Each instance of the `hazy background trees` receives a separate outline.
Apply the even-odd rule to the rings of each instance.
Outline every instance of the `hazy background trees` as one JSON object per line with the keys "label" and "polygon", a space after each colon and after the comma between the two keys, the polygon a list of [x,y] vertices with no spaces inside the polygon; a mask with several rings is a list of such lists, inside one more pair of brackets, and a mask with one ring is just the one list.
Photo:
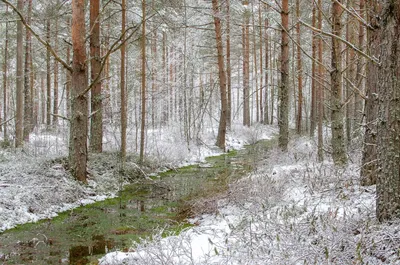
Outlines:
{"label": "hazy background trees", "polygon": [[[397,8],[397,1],[384,2],[359,0],[337,1],[286,0],[279,2],[229,0],[219,1],[188,0],[184,1],[82,1],[12,1],[2,0],[0,10],[2,17],[0,28],[2,39],[2,124],[4,145],[11,138],[17,148],[29,146],[30,135],[46,134],[58,136],[69,143],[70,168],[77,179],[86,181],[86,162],[88,158],[88,145],[91,152],[118,151],[123,162],[128,153],[139,154],[139,162],[144,163],[148,154],[154,155],[155,138],[147,136],[169,130],[178,133],[187,149],[193,144],[202,144],[202,133],[213,130],[217,144],[221,149],[225,148],[224,135],[236,124],[251,126],[261,123],[278,125],[280,129],[279,146],[286,150],[290,134],[304,134],[316,136],[319,160],[332,159],[337,166],[346,166],[348,152],[363,152],[361,176],[363,185],[370,185],[385,176],[377,172],[379,158],[376,145],[377,138],[381,147],[388,138],[378,134],[384,131],[384,127],[376,123],[381,103],[396,97],[396,91],[380,102],[377,96],[384,85],[393,86],[381,78],[383,71],[378,61],[380,53],[381,36],[392,36],[387,32],[396,31],[396,17],[386,13]],[[388,24],[383,24],[375,18],[385,13]],[[60,154],[67,154],[65,148]]]}

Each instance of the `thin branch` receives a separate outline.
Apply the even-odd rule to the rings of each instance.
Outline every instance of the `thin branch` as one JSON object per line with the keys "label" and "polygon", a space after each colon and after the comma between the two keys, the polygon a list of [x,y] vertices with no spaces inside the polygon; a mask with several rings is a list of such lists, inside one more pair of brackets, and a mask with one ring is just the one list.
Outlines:
{"label": "thin branch", "polygon": [[354,12],[350,10],[343,4],[337,0],[334,0],[337,4],[349,14],[355,18],[362,24],[369,29],[373,30],[374,28],[366,21],[356,12]]}
{"label": "thin branch", "polygon": [[[109,56],[120,48],[124,43],[128,41],[139,28],[140,25],[135,25],[137,26],[128,27],[119,37],[111,46],[108,50],[106,54],[102,57],[102,61],[101,65],[100,70],[96,77],[92,80],[90,84],[79,96],[82,96],[89,92],[94,85],[98,82],[102,75],[102,73],[106,64],[106,61]],[[121,42],[121,41],[129,30],[132,30],[130,29],[134,29],[128,36],[125,40]]]}
{"label": "thin branch", "polygon": [[10,118],[9,119],[5,121],[0,124],[0,127],[12,120],[15,119],[15,115],[14,117]]}
{"label": "thin branch", "polygon": [[293,43],[299,48],[300,48],[303,53],[314,62],[319,65],[323,66],[326,71],[330,72],[330,69],[325,65],[321,62],[314,58],[305,51],[297,42],[288,32],[280,23],[280,22],[275,20],[275,21],[287,34]]}
{"label": "thin branch", "polygon": [[67,117],[57,114],[52,114],[52,113],[49,115],[56,117],[69,121],[71,120]]}
{"label": "thin branch", "polygon": [[[129,27],[123,32],[115,42],[111,45],[110,50],[109,48],[107,52],[101,59],[102,61],[99,73],[98,74],[91,82],[90,85],[78,96],[82,96],[89,92],[94,85],[98,82],[101,77],[103,71],[106,64],[107,58],[113,53],[119,50],[123,44],[127,42],[133,35],[138,29],[140,29],[141,24],[137,24],[139,25]],[[121,41],[130,30],[133,30],[132,31],[121,43]],[[145,19],[147,20],[153,17],[156,14],[154,14]]]}
{"label": "thin branch", "polygon": [[300,23],[305,26],[316,32],[317,32],[323,35],[335,38],[339,40],[348,46],[355,51],[360,55],[364,57],[372,62],[378,64],[376,65],[380,65],[380,64],[379,60],[375,58],[370,56],[356,47],[356,46],[344,39],[334,34],[326,32],[323,31],[308,24],[301,20],[299,20]]}
{"label": "thin branch", "polygon": [[365,100],[367,99],[367,96],[352,82],[347,78],[344,76],[345,81],[349,83],[352,89],[353,88],[356,92],[357,90],[357,92],[359,95],[360,96]]}
{"label": "thin branch", "polygon": [[88,119],[91,119],[95,114],[99,112],[99,110],[97,110],[93,112],[89,115]]}
{"label": "thin branch", "polygon": [[43,40],[30,26],[26,21],[22,14],[21,13],[13,4],[6,0],[1,0],[1,1],[9,6],[16,12],[19,17],[21,21],[28,30],[34,35],[36,39],[46,47],[48,48],[50,52],[56,60],[62,64],[65,68],[71,72],[72,72],[72,68],[68,63],[61,59],[58,55],[54,50],[50,43],[47,43],[49,42]]}

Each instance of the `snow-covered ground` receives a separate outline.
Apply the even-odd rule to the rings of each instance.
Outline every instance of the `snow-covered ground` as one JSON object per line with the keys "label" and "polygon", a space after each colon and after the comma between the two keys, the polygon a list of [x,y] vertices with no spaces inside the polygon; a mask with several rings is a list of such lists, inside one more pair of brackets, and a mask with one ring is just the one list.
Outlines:
{"label": "snow-covered ground", "polygon": [[[25,145],[24,150],[0,149],[0,232],[15,227],[16,225],[56,216],[60,212],[115,196],[124,181],[115,176],[118,169],[118,159],[114,148],[114,153],[106,153],[99,155],[94,155],[90,157],[88,170],[90,175],[88,185],[83,185],[75,181],[65,168],[65,164],[67,148],[67,138],[64,134],[44,133],[31,134],[30,143]],[[200,143],[191,142],[186,144],[178,134],[170,131],[148,131],[147,154],[156,166],[155,170],[164,168],[162,166],[174,167],[201,162],[207,156],[220,154],[221,150],[214,146],[215,137],[214,132],[204,133]],[[238,149],[259,139],[266,139],[276,132],[276,128],[268,126],[257,126],[253,128],[247,128],[240,125],[234,125],[234,131],[228,136],[227,143],[229,149]],[[130,161],[126,166],[135,166],[134,161]],[[112,135],[105,136],[111,139]],[[108,149],[112,149],[109,144]],[[130,150],[135,149],[130,146]]]}
{"label": "snow-covered ground", "polygon": [[309,138],[299,138],[291,141],[288,154],[276,149],[270,152],[269,157],[262,162],[252,174],[232,185],[227,197],[218,201],[218,210],[213,214],[204,215],[190,221],[197,225],[178,234],[162,238],[161,231],[150,240],[145,240],[141,243],[133,245],[130,252],[111,252],[100,260],[101,265],[127,264],[308,264],[400,264],[400,223],[379,224],[375,217],[375,187],[361,187],[358,178],[359,174],[358,159],[353,156],[349,165],[344,168],[335,167],[329,160],[322,163],[316,162],[316,147]]}

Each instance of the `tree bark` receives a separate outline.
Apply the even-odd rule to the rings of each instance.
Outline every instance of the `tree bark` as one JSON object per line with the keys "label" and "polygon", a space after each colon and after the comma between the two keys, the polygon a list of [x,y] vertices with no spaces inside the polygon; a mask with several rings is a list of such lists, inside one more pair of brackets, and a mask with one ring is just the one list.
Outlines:
{"label": "tree bark", "polygon": [[[364,77],[365,73],[365,59],[361,56],[357,60],[356,80],[356,84],[358,88],[362,91],[364,91],[365,85]],[[355,92],[354,95],[354,111],[353,109],[354,117],[354,121],[355,125],[361,123],[363,119],[363,102],[362,98],[359,93]],[[365,25],[361,22],[359,22],[358,42],[358,46],[360,50],[365,51]],[[359,0],[359,16],[364,19],[365,17],[365,0]],[[359,127],[353,126],[353,131]]]}
{"label": "tree bark", "polygon": [[[102,146],[103,130],[102,125],[103,121],[102,114],[103,116],[102,103],[102,85],[101,81],[97,81],[93,86],[91,90],[91,113],[94,113],[91,115],[90,132],[90,150],[95,153],[102,153]],[[100,40],[100,0],[90,0],[90,28],[91,30],[90,35],[91,77],[92,83],[100,73],[101,67]]]}
{"label": "tree bark", "polygon": [[384,12],[381,14],[382,22],[378,37],[381,42],[380,54],[381,64],[378,70],[378,113],[377,132],[377,169],[377,197],[376,210],[377,216],[380,221],[384,221],[394,219],[400,217],[400,140],[399,136],[400,126],[400,81],[398,77],[400,70],[400,0],[393,0],[391,1],[385,1]]}
{"label": "tree bark", "polygon": [[[298,96],[298,104],[296,128],[297,134],[301,134],[302,130],[302,116],[303,108],[302,110],[303,104],[303,74],[302,63],[301,52],[302,54],[301,48],[297,46],[297,74]],[[298,21],[296,25],[296,30],[297,42],[299,46],[301,45],[300,27],[300,23]],[[300,1],[296,0],[296,16],[299,21],[300,18]]]}
{"label": "tree bark", "polygon": [[[66,84],[65,88],[66,92],[66,116],[70,118],[71,110],[71,73],[70,71],[66,69],[65,71],[66,79]],[[71,51],[70,46],[71,45],[67,44],[66,57],[67,55],[67,62],[70,62],[71,58]]]}
{"label": "tree bark", "polygon": [[226,76],[224,66],[224,61],[222,39],[222,33],[221,26],[219,5],[217,0],[212,0],[212,5],[214,16],[214,20],[216,39],[217,45],[218,63],[219,77],[219,81],[221,100],[221,109],[220,116],[218,133],[216,145],[225,151],[225,143],[227,123],[226,121],[227,107],[226,81]]}
{"label": "tree bark", "polygon": [[[23,25],[21,21],[17,21],[17,48],[16,71],[16,108],[15,131],[15,147],[22,147],[23,143],[23,94],[24,90],[23,83],[23,76],[24,78],[23,71]],[[17,5],[17,9],[22,10],[23,8],[23,0],[18,0]]]}
{"label": "tree bark", "polygon": [[248,126],[250,126],[250,94],[249,75],[250,71],[249,62],[250,55],[249,42],[249,10],[247,10],[248,2],[247,0],[243,2],[246,4],[246,8],[244,16],[244,23],[243,28],[244,26],[243,39],[243,48],[244,46],[243,55],[243,91],[243,98],[244,102],[243,107],[243,125]]}
{"label": "tree bark", "polygon": [[264,22],[265,27],[264,32],[265,52],[265,78],[264,99],[264,117],[263,121],[264,125],[269,124],[269,102],[268,104],[269,99],[268,95],[269,91],[269,74],[268,76],[269,70],[269,59],[270,61],[269,54],[269,49],[270,43],[269,45],[268,31],[269,23],[268,18],[265,18],[265,24]]}
{"label": "tree bark", "polygon": [[[7,121],[7,90],[8,70],[8,30],[9,26],[7,21],[5,24],[5,38],[4,51],[3,72],[3,121]],[[4,123],[3,128],[3,137],[5,141],[8,139],[7,128],[7,123]],[[6,12],[8,12],[8,5],[6,8]]]}
{"label": "tree bark", "polygon": [[142,164],[144,160],[145,138],[146,113],[146,0],[142,0],[142,28],[141,51],[141,64],[142,62],[141,69],[141,124],[141,128],[140,149],[139,160]]}
{"label": "tree bark", "polygon": [[279,147],[286,152],[289,138],[288,115],[289,117],[289,38],[288,34],[289,26],[289,7],[288,0],[282,0],[281,21],[282,26],[281,33],[281,83],[279,93],[279,117],[278,121],[279,129],[279,140],[278,138]]}
{"label": "tree bark", "polygon": [[[361,171],[360,173],[361,179],[361,185],[367,186],[376,184],[377,170],[377,132],[377,118],[378,104],[379,102],[377,96],[378,91],[377,88],[379,84],[378,75],[379,67],[370,61],[368,61],[366,66],[368,75],[367,74],[366,87],[365,114],[365,128],[363,148]],[[367,50],[368,54],[379,58],[380,37],[379,34],[379,25],[376,19],[380,12],[381,6],[377,0],[369,0],[367,18],[372,27],[368,29],[368,35],[367,33],[368,43]]]}
{"label": "tree bark", "polygon": [[88,103],[87,96],[84,92],[88,85],[87,74],[85,39],[85,0],[72,0],[72,29],[71,29],[73,53],[72,67],[71,94],[72,100],[71,102],[72,116],[70,120],[70,152],[69,156],[71,173],[78,181],[87,182],[87,146],[88,124]]}
{"label": "tree bark", "polygon": [[259,30],[259,47],[260,57],[259,61],[260,73],[260,77],[259,96],[259,100],[260,118],[260,122],[264,124],[266,124],[264,122],[265,114],[264,116],[263,93],[264,88],[263,83],[264,71],[267,71],[263,69],[263,35],[262,26],[263,22],[262,15],[261,9],[262,10],[261,2],[260,0],[258,9],[259,9],[258,15],[259,19],[259,24],[258,22]]}
{"label": "tree bark", "polygon": [[[32,111],[31,90],[30,73],[32,70],[30,66],[31,58],[30,50],[31,46],[30,47],[31,39],[31,32],[27,29],[26,29],[25,52],[25,58],[24,81],[24,122],[23,137],[25,141],[29,142],[29,135],[31,131],[32,123]],[[27,23],[30,24],[31,22],[32,0],[28,0],[28,4]]]}
{"label": "tree bark", "polygon": [[[343,165],[347,163],[347,157],[344,142],[343,114],[342,91],[342,59],[341,42],[336,38],[332,36],[332,53],[331,64],[332,68],[331,73],[331,125],[332,137],[331,141],[332,147],[332,157],[336,165]],[[339,4],[342,0],[338,0],[338,2],[334,1],[332,4],[332,35],[341,36],[342,26],[341,18],[343,11]]]}
{"label": "tree bark", "polygon": [[[254,71],[252,75],[252,79],[255,80],[255,95],[256,115],[256,122],[260,121],[259,103],[259,99],[258,78],[258,61],[257,57],[256,40],[256,30],[255,19],[254,4],[252,4],[252,30],[253,52],[253,59]],[[252,112],[253,114],[254,107],[252,107]],[[254,105],[254,101],[253,99],[252,102]],[[254,99],[253,96],[251,97]]]}
{"label": "tree bark", "polygon": [[[354,49],[346,48],[346,69],[347,67],[346,76],[347,78],[345,96],[346,94],[345,101],[347,102],[346,107],[346,136],[347,144],[349,145],[351,141],[351,135],[354,128],[354,100],[355,98],[353,94],[358,94],[354,90],[351,84],[356,84],[356,62],[355,53]],[[346,40],[351,43],[355,43],[355,23],[354,18],[350,15],[347,16],[346,31]],[[347,6],[351,11],[353,8],[353,0],[348,0]]]}
{"label": "tree bark", "polygon": [[[319,60],[318,69],[318,78],[319,82],[316,88],[316,100],[318,120],[318,149],[317,147],[318,162],[322,162],[324,157],[323,150],[323,128],[322,126],[323,122],[324,104],[323,93],[324,89],[323,82],[323,65],[322,67],[323,59],[323,41],[322,36],[319,36],[318,41],[318,62]],[[318,5],[319,9],[318,14],[318,28],[322,31],[322,0],[318,0]]]}
{"label": "tree bark", "polygon": [[[317,88],[318,81],[317,83],[317,75],[316,73],[317,69],[315,60],[313,60],[312,63],[312,68],[311,93],[310,120],[310,137],[314,137],[315,133],[317,112],[317,104],[316,100]],[[316,34],[313,30],[312,35],[312,58],[317,59],[317,39]],[[317,14],[316,13],[316,3],[313,3],[312,16],[312,27],[316,27]]]}
{"label": "tree bark", "polygon": [[[47,129],[49,129],[51,124],[51,64],[50,50],[51,49],[47,48],[46,55],[46,91],[47,89],[46,98],[46,125]],[[48,17],[46,20],[46,39],[49,44],[50,42],[51,37],[50,34],[50,20]]]}
{"label": "tree bark", "polygon": [[[126,47],[125,43],[123,43],[120,50],[121,51],[120,80],[120,92],[121,90],[120,97],[121,95],[120,101],[121,107],[120,105],[121,115],[121,147],[120,154],[122,163],[124,163],[126,159],[126,148],[127,126],[127,115],[126,104],[127,106],[126,93],[125,74],[126,68],[125,70],[126,65],[125,60],[126,55],[125,52]],[[125,32],[126,22],[126,1],[122,0],[122,19],[121,32]],[[125,42],[124,41],[124,36],[121,41]]]}
{"label": "tree bark", "polygon": [[227,100],[226,121],[227,125],[226,123],[227,130],[230,130],[231,126],[232,114],[232,83],[231,85],[232,80],[231,59],[230,37],[230,0],[226,0],[227,11],[227,15],[226,36],[226,63],[227,85]]}
{"label": "tree bark", "polygon": [[[54,67],[53,94],[53,121],[52,119],[53,128],[57,128],[58,118],[58,104],[59,99],[58,95],[59,91],[58,84],[59,80],[58,79],[58,67],[59,65],[57,60],[54,60]],[[54,49],[56,53],[58,50],[58,19],[56,16],[55,21],[55,28],[54,32],[55,36],[54,41]]]}

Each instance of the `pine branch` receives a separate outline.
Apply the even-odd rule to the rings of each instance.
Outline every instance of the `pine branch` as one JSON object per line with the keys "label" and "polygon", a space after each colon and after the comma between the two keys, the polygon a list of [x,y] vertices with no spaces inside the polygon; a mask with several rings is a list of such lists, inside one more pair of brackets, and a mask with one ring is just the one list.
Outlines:
{"label": "pine branch", "polygon": [[58,55],[53,48],[50,43],[44,40],[34,31],[26,21],[23,15],[22,14],[13,4],[6,0],[0,0],[4,3],[12,8],[17,14],[24,25],[32,34],[36,39],[48,49],[55,59],[65,67],[68,71],[72,72],[72,67],[66,62],[62,59]]}
{"label": "pine branch", "polygon": [[370,56],[361,50],[356,47],[355,45],[340,37],[334,34],[327,32],[323,31],[308,24],[301,20],[299,20],[300,23],[305,26],[314,31],[323,35],[335,38],[342,42],[359,54],[372,62],[378,64],[376,65],[380,65],[380,61],[377,58],[373,57]]}

